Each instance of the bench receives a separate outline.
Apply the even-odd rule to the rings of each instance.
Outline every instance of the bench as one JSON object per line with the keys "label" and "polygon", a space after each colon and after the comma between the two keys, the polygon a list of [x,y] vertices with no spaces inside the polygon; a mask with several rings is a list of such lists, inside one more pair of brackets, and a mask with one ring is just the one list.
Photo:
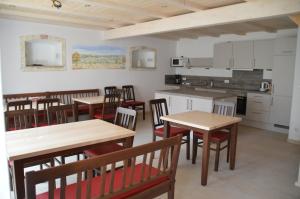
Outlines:
{"label": "bench", "polygon": [[[139,198],[143,199],[156,197],[164,193],[168,193],[168,198],[174,198],[175,178],[181,142],[181,135],[151,143],[119,151],[64,165],[43,170],[27,172],[25,184],[26,186],[26,199],[62,198],[100,198],[98,199],[107,198],[119,199],[124,198]],[[48,192],[43,193],[36,195],[36,186],[42,183],[48,183]],[[66,181],[67,177],[72,175],[76,182],[67,185]],[[100,176],[93,176],[93,169],[99,169]],[[54,187],[56,179],[60,179],[60,188]],[[120,168],[115,165],[121,162],[123,166]],[[82,177],[84,173],[87,173],[87,178]]]}

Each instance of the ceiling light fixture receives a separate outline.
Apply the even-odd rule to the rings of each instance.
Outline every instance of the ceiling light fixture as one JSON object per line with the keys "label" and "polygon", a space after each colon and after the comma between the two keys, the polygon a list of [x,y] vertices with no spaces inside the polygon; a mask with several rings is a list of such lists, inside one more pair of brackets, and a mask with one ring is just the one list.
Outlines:
{"label": "ceiling light fixture", "polygon": [[51,0],[52,2],[52,7],[54,7],[58,9],[60,9],[62,7],[62,3],[58,0]]}

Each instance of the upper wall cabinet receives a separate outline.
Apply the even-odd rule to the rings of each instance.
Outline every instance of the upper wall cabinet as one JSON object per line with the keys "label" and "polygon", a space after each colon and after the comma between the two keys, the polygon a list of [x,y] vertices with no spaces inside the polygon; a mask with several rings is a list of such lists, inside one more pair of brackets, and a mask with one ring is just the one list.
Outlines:
{"label": "upper wall cabinet", "polygon": [[232,42],[228,42],[224,43],[221,43],[215,44],[214,49],[213,68],[232,68],[233,66],[233,46]]}
{"label": "upper wall cabinet", "polygon": [[272,69],[273,67],[273,58],[274,40],[272,39],[267,39],[265,40],[255,40],[253,43],[254,61],[254,68],[257,69]]}
{"label": "upper wall cabinet", "polygon": [[236,41],[238,42],[233,42],[233,68],[237,68],[237,69],[241,68],[242,69],[246,69],[253,68],[254,64],[253,59],[253,41]]}
{"label": "upper wall cabinet", "polygon": [[277,55],[295,55],[296,51],[296,47],[297,41],[296,37],[281,37],[283,38],[279,38],[275,39],[274,50],[274,54]]}

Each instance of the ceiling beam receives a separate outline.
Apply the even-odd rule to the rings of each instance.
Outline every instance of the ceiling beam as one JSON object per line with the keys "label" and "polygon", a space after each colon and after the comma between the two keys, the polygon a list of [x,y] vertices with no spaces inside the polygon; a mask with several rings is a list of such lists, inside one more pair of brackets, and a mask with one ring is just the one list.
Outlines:
{"label": "ceiling beam", "polygon": [[292,15],[288,17],[293,21],[293,22],[299,26],[300,26],[300,14],[296,14],[298,15]]}
{"label": "ceiling beam", "polygon": [[74,20],[79,19],[95,22],[99,23],[100,25],[105,23],[105,27],[110,28],[117,28],[126,25],[132,25],[132,23],[125,22],[125,20],[121,22],[117,20],[105,17],[101,17],[90,15],[83,13],[76,13],[68,11],[62,10],[53,9],[49,8],[49,9],[44,7],[38,6],[32,6],[24,4],[25,5],[19,4],[13,4],[4,2],[0,2],[0,6],[4,9],[10,10],[12,11],[17,10],[30,13],[44,15],[48,16],[49,15],[54,15],[59,16],[63,18],[64,17],[74,18]]}
{"label": "ceiling beam", "polygon": [[187,10],[194,11],[194,12],[206,9],[204,6],[201,6],[196,3],[188,1],[188,2],[180,0],[164,0],[164,2],[165,2],[181,9],[185,9]]}
{"label": "ceiling beam", "polygon": [[251,28],[251,27],[260,29],[267,32],[272,33],[274,33],[278,31],[274,28],[270,27],[266,25],[261,24],[257,22],[245,22],[247,23],[243,23],[243,25],[247,26]]}
{"label": "ceiling beam", "polygon": [[181,38],[179,37],[168,35],[162,34],[158,34],[156,35],[148,35],[151,37],[162,39],[170,40],[175,41],[179,40]]}
{"label": "ceiling beam", "polygon": [[143,8],[143,9],[139,7],[126,5],[121,3],[123,1],[116,3],[108,1],[104,1],[86,0],[67,0],[70,1],[75,2],[79,2],[83,4],[87,4],[100,8],[108,8],[122,11],[128,13],[129,15],[146,16],[157,18],[163,18],[168,17],[168,16],[159,12],[153,11],[148,10]]}
{"label": "ceiling beam", "polygon": [[104,30],[109,28],[111,27],[107,24],[103,24],[96,22],[92,22],[87,20],[70,18],[66,17],[62,17],[55,15],[50,15],[40,14],[29,12],[17,10],[2,9],[4,8],[0,6],[0,15],[5,18],[8,18],[22,20],[37,22],[47,23],[54,24],[63,25],[67,25],[79,27],[91,28],[93,29]]}
{"label": "ceiling beam", "polygon": [[189,29],[213,26],[216,25],[223,25],[233,23],[243,22],[282,16],[294,14],[300,12],[300,0],[256,0],[243,3],[211,9],[201,11],[167,18],[148,22],[141,23],[134,25],[118,28],[110,30],[104,32],[104,39],[115,39],[136,36],[182,30]]}

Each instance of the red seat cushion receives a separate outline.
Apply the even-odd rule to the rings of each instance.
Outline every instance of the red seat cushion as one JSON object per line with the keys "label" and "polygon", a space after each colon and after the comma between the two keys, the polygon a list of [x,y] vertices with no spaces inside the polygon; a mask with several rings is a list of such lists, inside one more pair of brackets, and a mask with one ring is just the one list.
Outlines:
{"label": "red seat cushion", "polygon": [[127,107],[136,106],[140,106],[145,104],[145,102],[139,101],[135,101],[131,100],[133,101],[127,101],[122,103],[122,107]]}
{"label": "red seat cushion", "polygon": [[98,113],[94,115],[94,118],[98,119],[107,120],[114,120],[115,116],[115,114],[106,114],[102,115],[101,113]]}
{"label": "red seat cushion", "polygon": [[[182,128],[171,126],[170,129],[170,135],[171,137],[175,136],[179,134],[188,134],[191,132],[189,131],[191,130]],[[155,131],[155,135],[158,136],[163,137],[164,131],[164,127],[159,127],[161,128],[157,128]]]}
{"label": "red seat cushion", "polygon": [[89,105],[84,104],[80,104],[78,107],[78,110],[79,114],[88,114],[89,112]]}
{"label": "red seat cushion", "polygon": [[116,151],[123,150],[124,148],[124,147],[116,143],[112,143],[108,144],[104,144],[101,146],[94,149],[86,150],[83,152],[88,156],[95,156],[104,154]]}
{"label": "red seat cushion", "polygon": [[[212,133],[210,138],[212,142],[221,142],[225,141],[229,139],[229,133],[224,131],[217,131]],[[203,139],[203,133],[201,132],[194,132],[194,135],[198,137],[199,139]]]}
{"label": "red seat cushion", "polygon": [[[164,182],[168,181],[169,179],[166,175],[161,177],[143,185],[138,186],[130,191],[111,197],[114,199],[124,199],[133,196],[157,185]],[[100,191],[101,176],[97,176],[91,180],[91,198],[94,198],[99,195]],[[121,189],[122,185],[123,169],[115,170],[114,189],[115,190]],[[66,199],[72,199],[76,198],[76,188],[77,184],[75,183],[67,186],[65,188],[66,193],[65,196]],[[134,183],[138,183],[142,177],[141,172],[143,164],[139,164],[135,166],[134,179]],[[81,198],[86,198],[87,181],[81,181]],[[107,173],[106,177],[105,188],[105,193],[109,193],[111,173]],[[126,185],[129,185],[130,181],[131,168],[128,166],[127,171],[126,180]],[[48,199],[48,192],[46,192],[36,196],[36,199]],[[60,188],[54,190],[54,198],[56,199],[60,198]],[[144,176],[148,176],[149,172],[149,166],[144,164],[145,172]],[[155,176],[159,170],[152,167],[151,172],[151,176]]]}

